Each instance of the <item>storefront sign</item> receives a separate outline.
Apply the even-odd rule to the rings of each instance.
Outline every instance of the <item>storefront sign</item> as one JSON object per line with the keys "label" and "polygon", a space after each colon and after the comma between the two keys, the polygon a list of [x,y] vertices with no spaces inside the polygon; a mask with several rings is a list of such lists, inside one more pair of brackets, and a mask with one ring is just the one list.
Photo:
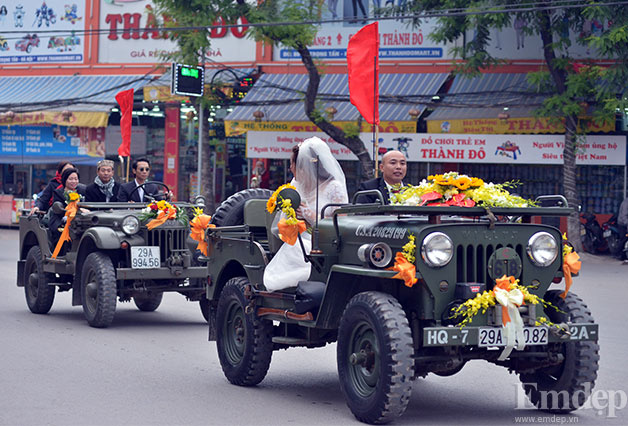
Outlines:
{"label": "storefront sign", "polygon": [[[310,121],[244,121],[233,121],[225,120],[225,130],[226,136],[236,136],[241,135],[249,131],[290,132],[320,132],[321,130]],[[380,123],[379,128],[379,133],[414,133],[416,130],[416,122],[412,121],[385,121]],[[353,121],[339,121],[332,124],[344,130],[355,128],[357,122]],[[361,131],[366,133],[371,131],[371,125],[363,121]]]}
{"label": "storefront sign", "polygon": [[[441,120],[434,120],[430,121],[428,116],[427,127],[429,133],[469,133],[492,134],[537,134],[564,133],[565,129],[562,123],[552,123],[549,118],[536,118],[532,117],[503,119],[495,118],[467,119]],[[588,123],[590,132],[609,132],[615,130],[615,122],[606,122],[601,124],[597,124],[592,120]]]}
{"label": "storefront sign", "polygon": [[[410,162],[439,162],[460,163],[467,162],[492,164],[497,163],[524,164],[562,164],[562,154],[564,143],[564,135],[480,135],[458,134],[454,135],[430,134],[389,133],[379,135],[379,156],[391,149],[402,151]],[[292,147],[310,137],[317,136],[329,144],[333,154],[339,160],[358,160],[350,150],[323,133],[293,132],[271,132],[249,131],[247,135],[247,158],[260,158],[285,159],[290,158]],[[618,136],[588,135],[578,148],[577,165],[624,165],[626,157],[626,136]],[[373,148],[372,134],[361,132],[360,136],[370,156]]]}
{"label": "storefront sign", "polygon": [[[345,19],[341,22],[322,24],[312,44],[308,47],[313,58],[324,60],[341,60],[346,59],[346,51],[349,38],[368,22],[363,19],[377,15],[376,7],[386,7],[391,3],[384,3],[359,0],[346,0],[341,2],[335,1],[330,1],[323,7],[321,20]],[[420,25],[414,28],[410,24],[410,20],[388,20],[379,21],[379,31],[380,39],[379,58],[384,59],[415,59],[434,60],[453,59],[450,51],[451,45],[444,43],[437,43],[431,40],[430,34],[435,30],[436,19],[422,19]],[[296,50],[280,45],[274,52],[274,60],[300,60],[300,55]]]}
{"label": "storefront sign", "polygon": [[21,125],[54,125],[65,126],[88,127],[101,128],[107,126],[108,120],[108,113],[104,112],[74,112],[69,116],[64,116],[61,111],[42,111],[30,113],[16,113],[12,119],[5,116],[0,117],[0,125],[8,126]]}
{"label": "storefront sign", "polygon": [[165,134],[164,157],[164,182],[174,194],[174,199],[177,199],[178,191],[179,139],[179,108],[165,108]]}
{"label": "storefront sign", "polygon": [[[357,157],[347,148],[334,140],[324,133],[320,132],[282,132],[248,131],[247,136],[246,158],[253,158],[290,159],[293,146],[311,137],[316,136],[329,144],[331,151],[336,159],[357,161]],[[410,161],[416,161],[416,153],[418,153],[418,134],[387,133],[379,135],[378,149],[380,156],[388,150],[398,150],[404,153]],[[361,133],[360,136],[370,157],[373,149],[373,133]]]}
{"label": "storefront sign", "polygon": [[[29,1],[19,0],[4,0],[0,6],[0,64],[78,63],[83,62],[83,57],[85,21],[85,0],[33,0]],[[51,29],[54,33],[44,34]]]}
{"label": "storefront sign", "polygon": [[79,162],[83,156],[86,161],[92,158],[102,158],[105,154],[105,135],[104,128],[99,129],[59,126],[14,126],[8,127],[0,126],[0,156],[3,162],[22,162],[22,158],[27,158],[27,163],[38,163],[54,161],[61,159],[71,159]]}
{"label": "storefront sign", "polygon": [[[176,43],[167,39],[167,34],[157,29],[164,26],[165,18],[154,14],[155,6],[151,0],[121,1],[114,2],[100,0],[100,28],[109,30],[99,35],[99,63],[158,63],[163,62],[164,56],[177,50]],[[206,59],[222,62],[250,62],[255,60],[256,42],[247,37],[247,21],[243,18],[237,21],[243,26],[228,28],[219,28],[213,27],[210,32],[211,47],[205,54]]]}
{"label": "storefront sign", "polygon": [[[419,134],[418,153],[410,155],[411,160],[418,154],[417,161],[426,162],[449,162],[453,163],[470,162],[476,163],[547,164],[563,164],[564,135],[498,135],[476,134]],[[586,135],[579,144],[576,163],[580,165],[626,165],[626,136]]]}

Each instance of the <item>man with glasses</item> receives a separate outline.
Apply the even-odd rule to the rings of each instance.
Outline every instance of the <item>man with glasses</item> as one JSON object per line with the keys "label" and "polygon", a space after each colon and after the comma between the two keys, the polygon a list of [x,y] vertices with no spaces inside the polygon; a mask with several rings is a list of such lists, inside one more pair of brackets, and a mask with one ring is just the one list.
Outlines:
{"label": "man with glasses", "polygon": [[97,175],[93,183],[87,186],[85,193],[86,202],[116,202],[121,185],[114,180],[113,175],[114,162],[110,160],[105,160],[98,161],[97,166]]}
{"label": "man with glasses", "polygon": [[144,185],[147,181],[150,171],[150,161],[146,158],[143,157],[136,160],[132,163],[132,171],[135,176],[135,180],[121,185],[118,195],[118,202],[148,202],[152,200],[148,197],[153,197],[159,193],[159,186],[154,184],[148,184]]}

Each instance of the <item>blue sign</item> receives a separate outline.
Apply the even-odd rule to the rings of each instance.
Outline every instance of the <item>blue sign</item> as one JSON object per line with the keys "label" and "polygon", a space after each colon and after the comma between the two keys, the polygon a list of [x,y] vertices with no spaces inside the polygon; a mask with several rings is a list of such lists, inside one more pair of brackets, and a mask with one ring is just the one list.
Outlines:
{"label": "blue sign", "polygon": [[104,156],[104,141],[101,148],[98,141],[89,141],[90,137],[81,138],[81,128],[54,125],[48,126],[17,126],[0,126],[0,162],[9,162],[24,160],[23,163],[39,163],[55,161],[63,159],[71,159],[78,162],[95,162]]}

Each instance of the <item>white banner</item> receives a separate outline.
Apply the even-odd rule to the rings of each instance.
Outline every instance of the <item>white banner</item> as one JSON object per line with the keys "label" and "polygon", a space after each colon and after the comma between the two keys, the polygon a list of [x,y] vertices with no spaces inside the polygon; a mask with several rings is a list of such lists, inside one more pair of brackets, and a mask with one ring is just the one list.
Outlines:
{"label": "white banner", "polygon": [[[497,163],[522,164],[563,164],[562,155],[564,143],[564,135],[493,135],[384,133],[379,135],[379,156],[391,149],[402,151],[410,162],[446,162],[457,163],[468,162],[492,164]],[[312,136],[316,136],[328,143],[336,159],[356,161],[357,157],[347,148],[332,139],[324,133],[247,131],[247,158],[289,159],[294,145],[299,143]],[[577,153],[577,165],[626,165],[626,136],[587,135],[582,141]],[[372,133],[361,133],[360,136],[370,156],[373,148]]]}
{"label": "white banner", "polygon": [[[565,139],[563,134],[551,135],[492,135],[470,134],[420,134],[417,157],[409,161],[434,162],[455,162],[530,164],[563,164],[563,151]],[[626,136],[588,135],[581,140],[577,153],[576,163],[580,165],[626,165]]]}
{"label": "white banner", "polygon": [[[99,37],[99,63],[154,63],[163,62],[162,54],[171,52],[177,49],[176,43],[165,39],[165,34],[156,30],[139,31],[140,28],[163,27],[163,16],[155,17],[152,12],[155,8],[151,0],[137,0],[133,1],[115,0],[100,0],[100,28],[108,31],[103,32]],[[211,45],[210,49],[206,54],[206,59],[220,62],[250,62],[255,60],[255,53],[256,43],[246,36],[247,26],[229,28],[214,28],[210,31]]]}

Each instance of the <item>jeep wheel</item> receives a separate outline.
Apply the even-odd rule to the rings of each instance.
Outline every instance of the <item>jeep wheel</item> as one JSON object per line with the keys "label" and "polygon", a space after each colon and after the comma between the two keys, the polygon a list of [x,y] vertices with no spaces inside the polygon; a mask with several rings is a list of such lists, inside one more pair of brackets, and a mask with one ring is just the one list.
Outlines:
{"label": "jeep wheel", "polygon": [[338,332],[337,357],[338,371],[341,389],[348,405],[355,417],[360,421],[372,424],[388,423],[403,414],[409,401],[412,389],[413,359],[413,348],[410,330],[406,315],[398,302],[392,295],[376,292],[364,292],[353,297],[347,305],[342,316]]}
{"label": "jeep wheel", "polygon": [[[558,343],[559,351],[564,357],[564,361],[559,365],[542,368],[530,373],[521,373],[520,378],[527,396],[532,403],[539,409],[555,413],[567,413],[575,410],[582,406],[588,398],[594,385],[597,376],[599,357],[599,344],[594,341],[573,341],[575,342]],[[550,320],[557,324],[562,322],[593,323],[594,321],[590,311],[584,302],[575,293],[568,293],[564,300],[559,296],[561,292],[553,290],[546,293],[544,299],[558,308],[561,313],[549,307],[546,311]]]}
{"label": "jeep wheel", "polygon": [[217,348],[220,361],[224,374],[232,384],[243,386],[252,386],[261,382],[267,373],[271,361],[273,345],[272,340],[272,322],[257,318],[254,313],[249,314],[245,312],[247,302],[244,296],[244,286],[249,284],[247,277],[236,277],[229,280],[222,291],[219,300],[217,310]]}
{"label": "jeep wheel", "polygon": [[163,296],[163,292],[159,292],[155,293],[154,292],[150,292],[139,295],[133,297],[135,304],[140,311],[149,312],[155,311],[160,305],[162,301]]}
{"label": "jeep wheel", "polygon": [[47,275],[43,270],[43,263],[42,256],[39,246],[34,246],[28,251],[25,266],[23,287],[24,285],[26,301],[29,309],[32,313],[39,314],[45,314],[49,312],[53,304],[55,293],[55,286],[48,284]]}
{"label": "jeep wheel", "polygon": [[251,199],[268,199],[274,193],[267,189],[252,188],[250,189],[243,190],[232,195],[219,205],[212,217],[211,223],[217,226],[227,226],[240,225],[244,223],[244,204]]}
{"label": "jeep wheel", "polygon": [[111,260],[106,254],[99,252],[93,252],[87,256],[84,262],[81,277],[82,288],[81,295],[82,303],[84,314],[90,326],[100,328],[104,328],[109,326],[113,320],[115,312],[117,291],[115,270]]}

